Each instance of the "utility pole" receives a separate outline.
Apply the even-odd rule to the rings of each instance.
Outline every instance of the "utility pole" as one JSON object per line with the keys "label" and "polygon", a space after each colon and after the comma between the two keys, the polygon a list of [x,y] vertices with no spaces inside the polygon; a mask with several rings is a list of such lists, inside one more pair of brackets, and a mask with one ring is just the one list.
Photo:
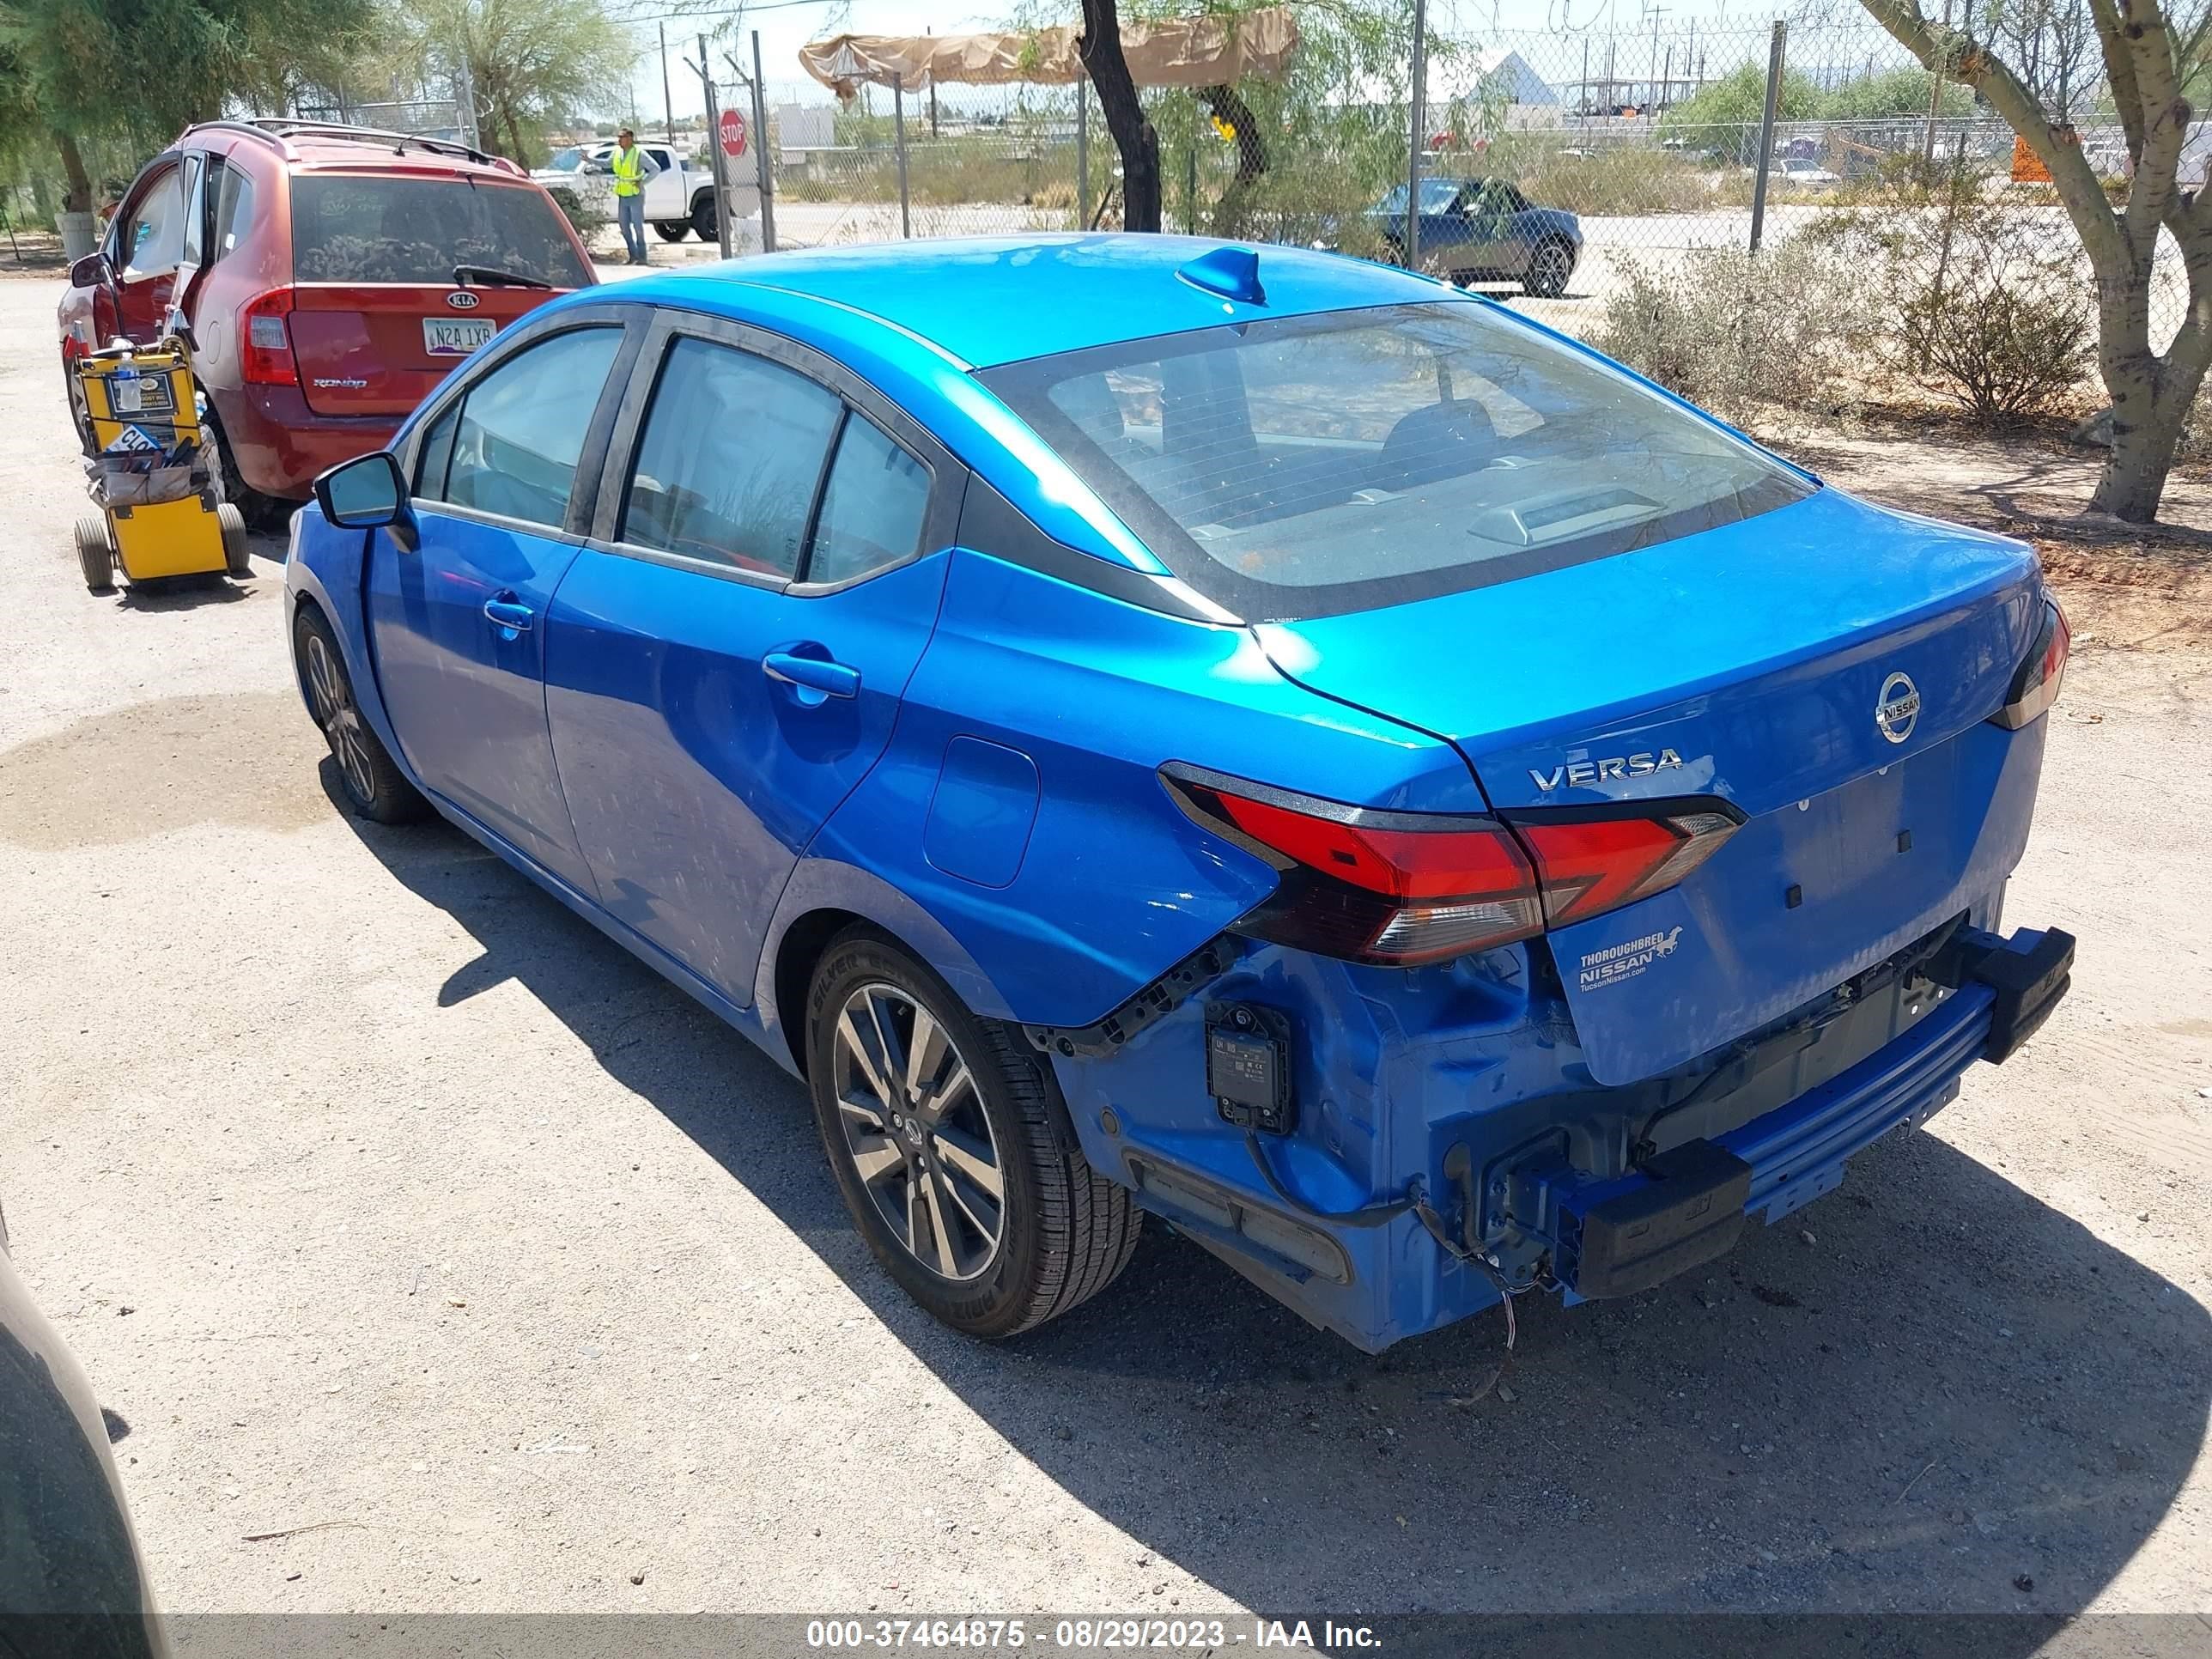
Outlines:
{"label": "utility pole", "polygon": [[1656,104],[1659,100],[1656,82],[1660,63],[1660,21],[1667,8],[1655,5],[1650,8],[1653,30],[1653,40],[1651,65],[1653,76],[1652,96],[1646,100],[1647,104]]}
{"label": "utility pole", "polygon": [[1413,0],[1413,30],[1411,57],[1412,75],[1408,188],[1403,251],[1406,268],[1413,271],[1419,270],[1419,213],[1425,141],[1425,21],[1426,0]]}
{"label": "utility pole", "polygon": [[664,95],[665,137],[672,145],[674,139],[672,112],[672,100],[668,64],[668,52],[665,21],[659,27]]}

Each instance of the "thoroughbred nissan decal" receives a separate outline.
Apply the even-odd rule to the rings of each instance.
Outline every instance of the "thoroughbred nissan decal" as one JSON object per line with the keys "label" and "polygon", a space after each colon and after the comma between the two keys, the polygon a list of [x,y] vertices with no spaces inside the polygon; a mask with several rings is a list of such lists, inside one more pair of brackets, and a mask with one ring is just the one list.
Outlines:
{"label": "thoroughbred nissan decal", "polygon": [[1593,990],[1640,975],[1656,960],[1670,956],[1676,948],[1681,929],[1679,925],[1661,933],[1654,933],[1580,957],[1578,989]]}

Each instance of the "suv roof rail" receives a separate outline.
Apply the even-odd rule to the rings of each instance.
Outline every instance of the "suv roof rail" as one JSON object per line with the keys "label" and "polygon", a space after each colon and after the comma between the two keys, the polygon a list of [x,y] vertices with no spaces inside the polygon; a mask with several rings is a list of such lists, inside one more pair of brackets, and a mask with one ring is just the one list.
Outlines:
{"label": "suv roof rail", "polygon": [[410,146],[434,153],[458,156],[483,165],[500,167],[502,160],[460,142],[389,130],[339,123],[277,118],[256,118],[244,122],[228,121],[211,124],[228,127],[245,127],[281,142],[297,137],[330,137],[402,148]]}
{"label": "suv roof rail", "polygon": [[292,148],[281,135],[274,132],[256,121],[229,118],[221,118],[206,122],[191,124],[191,131],[198,131],[211,129],[248,135],[270,144],[289,156],[292,154]]}

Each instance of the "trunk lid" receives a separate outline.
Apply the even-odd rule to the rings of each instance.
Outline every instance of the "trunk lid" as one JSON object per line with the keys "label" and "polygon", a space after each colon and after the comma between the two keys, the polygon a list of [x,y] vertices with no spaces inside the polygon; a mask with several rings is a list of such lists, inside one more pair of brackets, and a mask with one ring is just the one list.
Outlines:
{"label": "trunk lid", "polygon": [[2030,550],[1998,538],[1873,507],[1828,489],[1737,524],[1654,547],[1415,604],[1256,629],[1277,667],[1308,688],[1449,738],[1468,759],[1485,803],[1499,812],[1692,796],[1718,797],[1746,817],[1733,838],[1680,886],[1548,936],[1593,1077],[1626,1085],[1677,1066],[1777,1018],[1896,951],[1999,885],[2024,845],[2040,754],[2042,723],[2014,733],[1988,724],[2040,626],[2041,580]]}
{"label": "trunk lid", "polygon": [[545,290],[508,287],[462,287],[447,284],[300,284],[288,325],[308,408],[321,415],[403,416],[411,411],[477,346],[553,295]]}

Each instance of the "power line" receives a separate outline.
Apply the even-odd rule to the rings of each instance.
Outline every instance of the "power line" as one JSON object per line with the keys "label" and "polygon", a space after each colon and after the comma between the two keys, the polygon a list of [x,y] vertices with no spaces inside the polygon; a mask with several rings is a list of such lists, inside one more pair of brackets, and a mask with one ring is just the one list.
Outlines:
{"label": "power line", "polygon": [[741,18],[758,13],[807,6],[842,4],[842,0],[766,0],[766,3],[747,4],[733,7],[708,7],[675,10],[657,14],[626,15],[618,20],[626,24],[656,23],[675,21],[695,21],[711,18]]}

